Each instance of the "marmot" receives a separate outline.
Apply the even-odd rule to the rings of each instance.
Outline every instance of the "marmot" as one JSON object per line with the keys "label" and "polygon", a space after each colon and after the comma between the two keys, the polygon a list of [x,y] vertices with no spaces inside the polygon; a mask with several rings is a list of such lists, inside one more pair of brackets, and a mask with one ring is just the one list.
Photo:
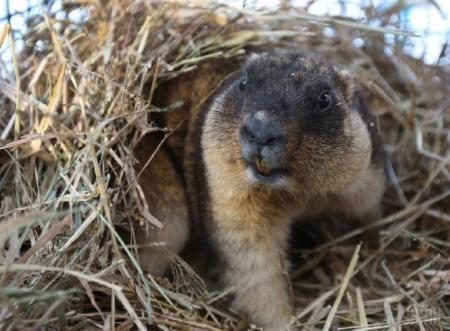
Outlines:
{"label": "marmot", "polygon": [[[277,51],[249,56],[241,70],[236,71],[223,80],[203,105],[191,113],[185,145],[182,169],[189,208],[189,218],[183,213],[183,221],[204,227],[224,264],[223,281],[234,288],[234,303],[236,308],[247,316],[251,322],[271,331],[284,330],[289,326],[293,313],[288,274],[287,248],[291,223],[295,219],[323,214],[338,214],[348,219],[369,222],[380,217],[380,201],[385,188],[384,158],[374,119],[367,109],[350,73],[333,65],[316,55],[292,51]],[[171,240],[179,244],[179,237]],[[165,232],[175,233],[173,228]]]}

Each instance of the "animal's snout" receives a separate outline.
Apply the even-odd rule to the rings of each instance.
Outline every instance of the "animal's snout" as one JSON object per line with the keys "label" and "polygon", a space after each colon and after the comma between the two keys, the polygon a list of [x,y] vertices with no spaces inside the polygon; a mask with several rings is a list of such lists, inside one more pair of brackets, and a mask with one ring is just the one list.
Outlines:
{"label": "animal's snout", "polygon": [[284,162],[287,137],[280,123],[267,112],[263,111],[259,111],[246,116],[241,127],[240,134],[242,156],[246,162],[257,166],[261,170],[263,167],[267,171],[280,167]]}

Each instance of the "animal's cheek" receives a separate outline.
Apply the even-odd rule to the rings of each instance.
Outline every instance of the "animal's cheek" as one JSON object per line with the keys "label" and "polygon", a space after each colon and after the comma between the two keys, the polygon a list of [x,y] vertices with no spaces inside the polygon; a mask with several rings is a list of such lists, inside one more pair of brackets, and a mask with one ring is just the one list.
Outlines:
{"label": "animal's cheek", "polygon": [[217,140],[217,144],[221,146],[220,150],[216,150],[221,154],[221,157],[227,165],[244,169],[244,162],[242,159],[241,148],[239,136],[239,130],[236,123],[234,125],[227,128],[223,127],[220,132],[215,138]]}
{"label": "animal's cheek", "polygon": [[320,140],[320,138],[305,135],[300,139],[294,142],[291,142],[288,146],[289,150],[288,152],[288,156],[290,164],[290,167],[298,169],[302,172],[311,172],[316,171],[322,168],[329,158],[329,152]]}
{"label": "animal's cheek", "polygon": [[313,148],[310,146],[314,145],[314,141],[309,138],[304,136],[301,131],[297,128],[288,128],[287,133],[287,137],[286,152],[285,150],[287,160],[290,162],[301,162],[306,156],[307,158],[309,151]]}
{"label": "animal's cheek", "polygon": [[295,134],[290,134],[288,137],[288,141],[286,145],[286,152],[288,156],[290,155],[294,155],[300,153],[302,153],[304,140],[302,135],[301,135],[297,133],[293,133]]}

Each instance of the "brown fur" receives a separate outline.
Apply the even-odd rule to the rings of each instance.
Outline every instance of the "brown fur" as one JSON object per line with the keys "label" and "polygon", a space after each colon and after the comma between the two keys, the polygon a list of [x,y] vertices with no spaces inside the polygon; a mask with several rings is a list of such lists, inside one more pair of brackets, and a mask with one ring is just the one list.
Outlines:
{"label": "brown fur", "polygon": [[[167,268],[171,255],[180,253],[189,236],[188,206],[181,176],[176,170],[168,152],[164,146],[154,153],[160,142],[160,132],[147,134],[136,147],[134,153],[138,161],[136,168],[137,174],[142,171],[142,175],[138,178],[138,182],[142,189],[146,198],[149,209],[153,214],[163,225],[162,229],[153,228],[148,224],[142,224],[135,227],[136,242],[141,246],[139,250],[139,260],[143,269],[157,276],[162,276]],[[154,154],[153,159],[143,171],[143,168],[148,160]]]}
{"label": "brown fur", "polygon": [[[159,127],[167,129],[170,134],[140,176],[138,182],[144,193],[150,210],[153,214],[163,225],[162,229],[151,228],[147,223],[135,226],[136,239],[138,244],[142,246],[139,250],[140,263],[143,269],[155,275],[162,276],[167,269],[171,255],[181,253],[189,237],[190,229],[188,199],[186,195],[183,174],[180,168],[182,164],[190,110],[200,104],[208,95],[214,86],[218,85],[225,75],[236,69],[236,61],[232,60],[222,61],[212,60],[201,64],[194,70],[186,73],[175,79],[169,80],[163,83],[156,89],[154,102],[158,107],[165,108],[170,107],[179,101],[183,102],[181,106],[171,111],[152,114],[152,119]],[[162,138],[161,132],[153,132],[144,136],[134,150],[134,154],[137,160],[135,169],[138,174],[157,148]]]}
{"label": "brown fur", "polygon": [[166,108],[172,106],[176,103],[182,101],[181,106],[171,111],[167,114],[163,113],[158,116],[156,121],[159,126],[174,131],[167,143],[177,161],[181,164],[183,160],[185,141],[191,110],[200,105],[214,88],[227,75],[238,68],[237,64],[235,60],[211,60],[200,64],[193,70],[186,73],[177,78],[164,82],[157,88],[153,102],[157,107]]}

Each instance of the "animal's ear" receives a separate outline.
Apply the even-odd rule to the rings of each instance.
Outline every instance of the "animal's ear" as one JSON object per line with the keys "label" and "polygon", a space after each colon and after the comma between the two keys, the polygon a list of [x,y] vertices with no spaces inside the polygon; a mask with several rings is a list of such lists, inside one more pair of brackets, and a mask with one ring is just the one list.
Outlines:
{"label": "animal's ear", "polygon": [[355,81],[353,76],[349,70],[340,68],[336,68],[337,74],[338,74],[338,78],[343,87],[342,90],[345,100],[350,107],[352,106],[355,92]]}

